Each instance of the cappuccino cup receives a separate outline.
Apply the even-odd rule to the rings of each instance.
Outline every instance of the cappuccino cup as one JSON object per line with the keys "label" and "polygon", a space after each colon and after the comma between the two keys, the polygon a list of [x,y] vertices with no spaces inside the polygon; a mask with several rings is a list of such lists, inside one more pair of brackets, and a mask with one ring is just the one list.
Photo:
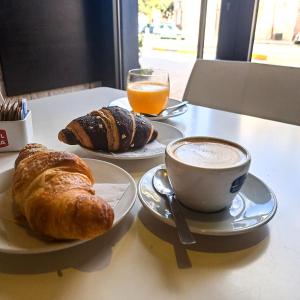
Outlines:
{"label": "cappuccino cup", "polygon": [[208,137],[197,136],[193,137],[188,137],[176,140],[167,145],[165,161],[168,175],[178,200],[184,205],[192,209],[203,212],[215,212],[230,206],[235,196],[241,188],[246,178],[250,166],[251,158],[249,152],[242,146],[233,142],[213,137]]}

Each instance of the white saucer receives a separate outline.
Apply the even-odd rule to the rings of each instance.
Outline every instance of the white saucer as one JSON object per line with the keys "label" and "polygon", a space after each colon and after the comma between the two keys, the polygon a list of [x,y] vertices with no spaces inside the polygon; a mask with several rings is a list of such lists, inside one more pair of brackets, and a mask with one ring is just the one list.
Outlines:
{"label": "white saucer", "polygon": [[[160,121],[165,120],[169,118],[178,116],[183,114],[188,111],[188,107],[189,106],[185,105],[172,112],[161,115],[163,116],[153,117],[146,117],[149,119],[155,121]],[[132,109],[128,101],[128,99],[127,97],[123,97],[115,100],[110,103],[109,106],[119,106],[126,109],[130,111],[132,111]],[[169,98],[168,102],[166,107],[169,107],[181,103],[181,101]]]}
{"label": "white saucer", "polygon": [[[182,210],[186,217],[190,230],[194,233],[219,236],[232,235],[244,233],[248,232],[270,221],[276,212],[277,206],[277,201],[275,196],[271,190],[259,179],[252,174],[248,174],[247,178],[242,188],[233,201],[231,207],[216,213],[202,213],[194,211],[182,206]],[[152,185],[152,179],[157,169],[162,168],[162,164],[146,172],[140,180],[138,186],[138,194],[141,201],[145,208],[149,210],[153,215],[162,221],[170,225],[175,226],[173,219],[168,207],[167,203],[163,197],[155,191]]]}
{"label": "white saucer", "polygon": [[157,157],[164,155],[166,145],[172,141],[176,139],[182,138],[184,135],[180,130],[175,127],[168,124],[157,122],[152,122],[153,126],[158,132],[158,136],[156,140],[144,146],[143,148],[121,153],[110,153],[104,152],[100,150],[98,151],[92,150],[79,146],[83,151],[92,154],[92,155],[100,158],[104,158],[122,160],[128,160],[147,159]]}
{"label": "white saucer", "polygon": [[[11,169],[0,174],[0,252],[6,253],[25,254],[41,253],[50,252],[71,247],[86,242],[81,240],[57,242],[49,242],[43,241],[32,235],[23,227],[20,226],[13,222],[14,218],[11,207],[12,203],[10,187],[14,170]],[[121,221],[128,213],[132,207],[136,197],[137,191],[135,182],[131,175],[121,168],[110,163],[92,159],[83,159],[91,169],[95,180],[95,184],[99,183],[116,184],[128,184],[127,188],[115,207],[113,207],[115,216],[113,227]]]}

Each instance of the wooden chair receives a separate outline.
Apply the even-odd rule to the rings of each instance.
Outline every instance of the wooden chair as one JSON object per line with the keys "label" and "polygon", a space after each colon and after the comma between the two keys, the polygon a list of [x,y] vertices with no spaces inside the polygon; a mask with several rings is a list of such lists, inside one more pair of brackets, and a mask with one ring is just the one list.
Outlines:
{"label": "wooden chair", "polygon": [[247,62],[243,62],[212,60],[204,60],[198,59],[195,64],[189,79],[184,95],[184,99],[189,101],[194,104],[227,111],[249,115],[293,124],[300,125],[300,68],[270,65]]}

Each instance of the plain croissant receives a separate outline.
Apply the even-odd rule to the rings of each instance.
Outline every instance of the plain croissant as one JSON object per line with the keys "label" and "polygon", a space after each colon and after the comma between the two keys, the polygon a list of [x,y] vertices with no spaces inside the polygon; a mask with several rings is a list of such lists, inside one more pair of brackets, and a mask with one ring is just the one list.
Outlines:
{"label": "plain croissant", "polygon": [[157,132],[154,128],[151,122],[147,119],[120,107],[116,106],[109,107],[105,107],[97,111],[94,111],[84,116],[78,118],[70,122],[65,129],[61,130],[58,135],[59,140],[67,144],[73,145],[78,144],[93,150],[101,150],[107,152],[123,152],[132,149],[140,148],[152,141],[157,137]]}
{"label": "plain croissant", "polygon": [[95,237],[104,233],[112,226],[114,217],[113,210],[108,203],[96,195],[92,187],[94,180],[90,170],[83,160],[74,154],[65,152],[51,151],[39,144],[28,144],[21,151],[16,161],[12,189],[14,211],[17,219],[21,221],[39,235],[57,239],[89,239]]}

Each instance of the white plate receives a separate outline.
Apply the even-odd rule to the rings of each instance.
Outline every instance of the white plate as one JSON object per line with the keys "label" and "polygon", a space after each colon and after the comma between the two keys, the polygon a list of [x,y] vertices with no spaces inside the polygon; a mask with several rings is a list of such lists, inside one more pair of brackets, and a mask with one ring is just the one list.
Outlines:
{"label": "white plate", "polygon": [[[172,117],[178,116],[183,114],[188,111],[188,107],[189,106],[185,105],[176,110],[167,114],[165,114],[161,116],[155,117],[148,117],[150,120],[155,121],[160,121],[165,120]],[[119,106],[126,109],[130,111],[132,111],[132,109],[128,101],[128,99],[127,97],[123,97],[115,100],[110,103],[109,106]],[[168,102],[166,107],[169,107],[181,103],[181,101],[169,98]]]}
{"label": "white plate", "polygon": [[165,151],[165,146],[172,141],[183,137],[183,133],[178,129],[173,126],[164,123],[156,122],[152,122],[153,126],[158,132],[158,136],[156,140],[144,146],[143,148],[121,153],[109,153],[101,151],[96,151],[92,150],[79,146],[84,152],[90,153],[100,158],[116,159],[121,160],[128,160],[147,159],[157,157],[164,155]]}
{"label": "white plate", "polygon": [[[182,206],[182,210],[186,218],[191,231],[199,234],[220,236],[240,234],[248,232],[270,221],[277,209],[277,201],[275,196],[271,190],[259,179],[252,174],[248,174],[247,178],[242,188],[233,201],[231,207],[222,211],[215,213],[201,213],[194,211]],[[175,226],[173,219],[165,199],[155,191],[152,185],[152,179],[157,169],[162,168],[163,164],[148,171],[141,179],[138,185],[138,195],[143,205],[157,218],[170,225]]]}
{"label": "white plate", "polygon": [[[86,241],[79,240],[66,242],[45,242],[29,234],[26,229],[12,222],[14,218],[12,212],[11,207],[12,203],[10,187],[14,170],[12,169],[0,174],[0,252],[9,253],[24,254],[41,253],[50,252],[71,247],[82,243]],[[100,183],[129,184],[129,185],[118,203],[114,208],[115,217],[113,227],[123,219],[133,206],[137,192],[135,181],[127,172],[119,167],[107,162],[90,159],[82,159],[88,164],[92,171],[96,183]]]}

